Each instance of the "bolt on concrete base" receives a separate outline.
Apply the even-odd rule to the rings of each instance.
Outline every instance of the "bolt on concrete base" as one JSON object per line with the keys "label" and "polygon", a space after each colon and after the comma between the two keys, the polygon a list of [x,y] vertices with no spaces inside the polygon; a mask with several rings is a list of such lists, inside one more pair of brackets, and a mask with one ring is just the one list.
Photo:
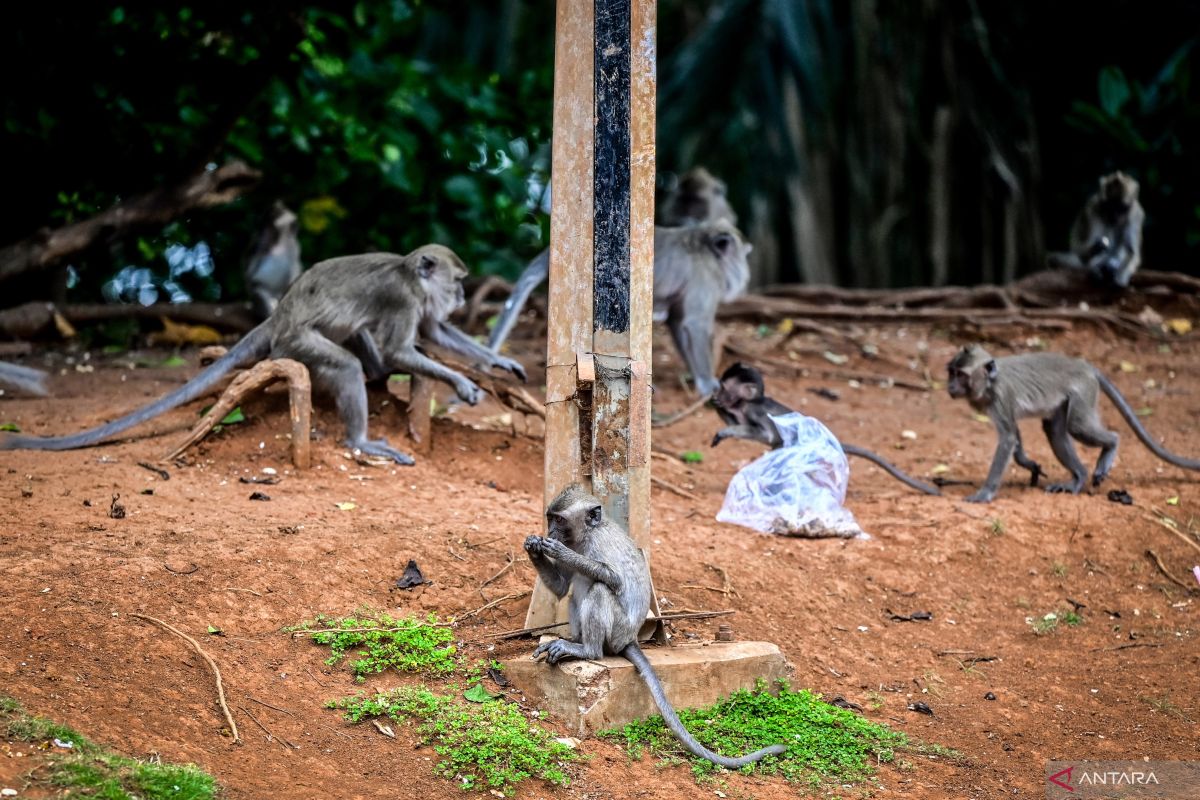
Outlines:
{"label": "bolt on concrete base", "polygon": [[[585,737],[597,731],[616,727],[657,714],[658,710],[645,684],[631,663],[620,657],[611,657],[593,661],[566,661],[553,666],[523,656],[505,661],[502,670],[511,683],[525,694],[527,699],[565,724],[575,736]],[[773,686],[775,681],[787,676],[788,666],[778,646],[772,643],[738,641],[668,647],[647,647],[644,651],[662,682],[668,698],[676,708],[691,708],[711,705],[739,689],[751,689],[760,678]]]}

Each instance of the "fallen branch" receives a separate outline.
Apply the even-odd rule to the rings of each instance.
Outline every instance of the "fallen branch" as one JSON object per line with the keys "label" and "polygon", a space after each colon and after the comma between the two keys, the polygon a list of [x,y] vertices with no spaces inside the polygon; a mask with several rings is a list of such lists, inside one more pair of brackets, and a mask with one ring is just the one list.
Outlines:
{"label": "fallen branch", "polygon": [[[647,617],[647,622],[667,622],[685,620],[706,619],[726,616],[738,613],[734,610],[722,610],[720,611],[694,611],[678,612]],[[497,639],[509,639],[535,635],[548,632],[560,627],[568,626],[570,622],[564,621],[562,622],[529,628],[525,628],[488,635],[472,641],[476,642]]]}
{"label": "fallen branch", "polygon": [[1156,566],[1163,575],[1171,581],[1189,592],[1200,591],[1200,587],[1195,584],[1185,582],[1172,574],[1158,555],[1152,549],[1146,549],[1145,554],[1152,559]]}
{"label": "fallen branch", "polygon": [[693,494],[657,476],[651,475],[650,479],[652,484],[669,491],[693,502],[699,502],[700,498]]}
{"label": "fallen branch", "polygon": [[299,749],[296,745],[282,737],[274,734],[246,708],[243,706],[238,706],[239,710],[247,716],[266,734],[268,741],[277,740],[285,749]]}
{"label": "fallen branch", "polygon": [[884,374],[846,370],[839,370],[808,366],[795,362],[758,353],[730,340],[726,345],[726,349],[736,356],[752,360],[756,363],[768,365],[798,373],[814,373],[822,377],[843,380],[856,380],[860,382],[891,386],[917,391],[926,392],[931,388],[926,384],[912,382]]}
{"label": "fallen branch", "polygon": [[177,185],[158,189],[115,205],[93,217],[52,230],[44,229],[23,240],[0,249],[0,283],[27,272],[44,269],[74,255],[138,229],[164,225],[192,211],[226,204],[246,193],[260,181],[261,173],[240,161],[233,161],[220,167],[196,173]]}
{"label": "fallen branch", "polygon": [[474,291],[467,306],[465,321],[463,328],[468,330],[473,329],[485,300],[493,293],[500,292],[506,295],[511,295],[514,287],[511,283],[497,276],[493,275],[484,279]]}
{"label": "fallen branch", "polygon": [[679,422],[704,407],[710,399],[709,395],[705,395],[700,397],[692,403],[680,411],[661,420],[651,422],[651,427],[655,429],[660,429],[669,427]]}
{"label": "fallen branch", "polygon": [[481,584],[479,588],[481,589],[487,586],[499,578],[512,568],[515,563],[514,555],[510,552],[508,555],[508,561],[500,570]]}
{"label": "fallen branch", "polygon": [[62,324],[83,325],[117,319],[154,319],[167,318],[177,322],[203,325],[238,333],[249,332],[257,323],[247,303],[217,304],[205,303],[170,304],[162,303],[145,306],[134,304],[106,304],[56,305],[46,302],[31,302],[0,311],[0,333],[13,338],[30,339],[51,328],[59,329]]}
{"label": "fallen branch", "polygon": [[[1145,515],[1145,518],[1157,523],[1167,530],[1198,551],[1200,551],[1200,544],[1185,535],[1173,525],[1174,520],[1163,513],[1161,516]],[[1171,524],[1166,521],[1171,519]]]}
{"label": "fallen branch", "polygon": [[297,469],[307,469],[311,463],[311,385],[307,368],[302,363],[289,359],[263,360],[238,374],[224,391],[219,399],[196,424],[191,431],[163,460],[170,460],[179,456],[188,448],[201,440],[249,395],[278,380],[285,380],[288,384],[291,427],[291,450],[293,463]]}
{"label": "fallen branch", "polygon": [[133,612],[131,616],[154,623],[188,642],[206,662],[214,675],[218,697],[218,702],[231,731],[233,742],[237,744],[241,741],[236,723],[226,702],[221,673],[215,661],[203,649],[195,639],[166,622],[154,617]]}
{"label": "fallen branch", "polygon": [[506,595],[489,602],[483,606],[465,613],[459,616],[456,621],[461,621],[477,615],[501,604],[512,600],[521,599],[531,594],[531,591],[526,591]]}

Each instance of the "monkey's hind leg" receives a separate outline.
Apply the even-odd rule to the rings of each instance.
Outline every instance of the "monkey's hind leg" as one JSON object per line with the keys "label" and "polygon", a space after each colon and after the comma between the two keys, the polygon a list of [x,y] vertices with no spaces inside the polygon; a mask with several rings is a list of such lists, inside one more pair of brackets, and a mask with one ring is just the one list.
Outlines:
{"label": "monkey's hind leg", "polygon": [[615,597],[606,585],[597,582],[592,584],[585,597],[578,601],[578,641],[558,639],[543,643],[535,649],[534,656],[545,653],[549,664],[555,664],[564,659],[598,659],[603,657],[605,645],[620,611]]}
{"label": "monkey's hind leg", "polygon": [[1014,461],[1022,468],[1029,470],[1030,474],[1030,487],[1037,487],[1039,478],[1047,475],[1037,462],[1028,456],[1024,450],[1023,445],[1019,437],[1018,438],[1014,454]]}
{"label": "monkey's hind leg", "polygon": [[1117,432],[1106,429],[1102,423],[1095,408],[1088,408],[1081,411],[1075,411],[1068,420],[1068,429],[1070,434],[1084,445],[1102,448],[1092,478],[1092,487],[1098,487],[1106,478],[1110,472],[1116,455],[1120,437]]}
{"label": "monkey's hind leg", "polygon": [[388,446],[385,439],[369,440],[367,436],[367,417],[368,405],[363,369],[358,359],[349,351],[315,331],[309,330],[300,334],[276,355],[292,357],[308,365],[314,384],[333,396],[340,416],[346,428],[345,445],[364,454],[393,459],[398,464],[407,466],[415,463],[411,456]]}
{"label": "monkey's hind leg", "polygon": [[1087,470],[1078,457],[1070,437],[1068,421],[1071,414],[1071,404],[1069,398],[1048,418],[1043,421],[1043,429],[1058,460],[1072,475],[1072,481],[1049,484],[1046,491],[1052,493],[1067,493],[1078,494],[1084,486],[1087,478]]}

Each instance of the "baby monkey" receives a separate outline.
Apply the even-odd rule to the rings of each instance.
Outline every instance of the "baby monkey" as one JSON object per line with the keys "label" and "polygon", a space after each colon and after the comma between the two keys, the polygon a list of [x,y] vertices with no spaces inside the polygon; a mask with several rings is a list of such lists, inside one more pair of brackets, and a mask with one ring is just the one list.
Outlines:
{"label": "baby monkey", "polygon": [[1071,442],[1072,437],[1086,445],[1102,448],[1092,479],[1092,486],[1098,486],[1108,476],[1115,458],[1119,440],[1118,434],[1105,428],[1100,419],[1097,406],[1100,390],[1109,398],[1141,441],[1160,459],[1185,469],[1200,470],[1200,461],[1180,457],[1166,450],[1147,432],[1124,397],[1100,371],[1086,361],[1055,353],[1036,353],[994,358],[981,345],[965,346],[948,364],[948,392],[952,398],[966,398],[973,408],[988,415],[997,429],[998,443],[987,478],[980,489],[965,499],[970,502],[988,503],[995,497],[1010,457],[1031,473],[1031,485],[1036,486],[1042,468],[1024,452],[1017,423],[1020,418],[1042,417],[1043,429],[1057,459],[1071,472],[1071,481],[1051,484],[1046,490],[1053,493],[1067,492],[1078,494],[1084,486],[1088,475]]}
{"label": "baby monkey", "polygon": [[1139,186],[1138,181],[1119,171],[1100,177],[1098,191],[1090,197],[1075,219],[1070,236],[1070,252],[1049,254],[1047,262],[1052,266],[1086,270],[1097,281],[1122,288],[1127,287],[1141,263],[1142,231],[1145,213],[1138,199]]}
{"label": "baby monkey", "polygon": [[643,554],[621,526],[605,516],[599,501],[577,483],[566,488],[547,507],[547,537],[529,536],[523,545],[544,584],[560,599],[570,590],[569,613],[570,639],[555,639],[538,645],[533,657],[544,654],[551,665],[565,659],[599,659],[606,654],[621,655],[631,662],[645,681],[669,729],[690,752],[726,768],[737,769],[771,755],[782,754],[787,748],[777,744],[738,758],[728,758],[706,749],[686,730],[666,696],[659,679],[637,643],[637,634],[648,614],[651,597],[651,580]]}
{"label": "baby monkey", "polygon": [[[773,449],[781,446],[782,442],[779,431],[770,417],[793,413],[792,409],[765,395],[763,378],[758,369],[738,361],[722,374],[719,387],[712,398],[713,407],[727,426],[716,433],[711,444],[715,447],[725,439],[734,438],[760,442]],[[929,495],[941,495],[938,489],[911,477],[874,452],[857,446],[840,443],[844,452],[873,462],[893,477],[916,490]]]}

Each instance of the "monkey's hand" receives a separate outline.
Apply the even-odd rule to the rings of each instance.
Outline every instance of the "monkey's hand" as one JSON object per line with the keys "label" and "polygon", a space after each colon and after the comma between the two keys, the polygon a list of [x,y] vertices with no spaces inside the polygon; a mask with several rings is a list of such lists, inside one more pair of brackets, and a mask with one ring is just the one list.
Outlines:
{"label": "monkey's hand", "polygon": [[524,548],[531,559],[540,559],[546,557],[544,546],[549,540],[543,537],[534,535],[529,535],[524,542]]}
{"label": "monkey's hand", "polygon": [[995,498],[995,491],[984,488],[981,489],[965,498],[966,502],[977,503],[989,503]]}
{"label": "monkey's hand", "polygon": [[455,386],[456,393],[460,399],[472,406],[477,405],[482,398],[483,394],[482,390],[474,383],[466,378],[462,378]]}
{"label": "monkey's hand", "polygon": [[497,368],[507,371],[519,378],[523,383],[527,382],[527,376],[524,367],[518,362],[512,359],[498,355],[493,361],[491,366]]}

